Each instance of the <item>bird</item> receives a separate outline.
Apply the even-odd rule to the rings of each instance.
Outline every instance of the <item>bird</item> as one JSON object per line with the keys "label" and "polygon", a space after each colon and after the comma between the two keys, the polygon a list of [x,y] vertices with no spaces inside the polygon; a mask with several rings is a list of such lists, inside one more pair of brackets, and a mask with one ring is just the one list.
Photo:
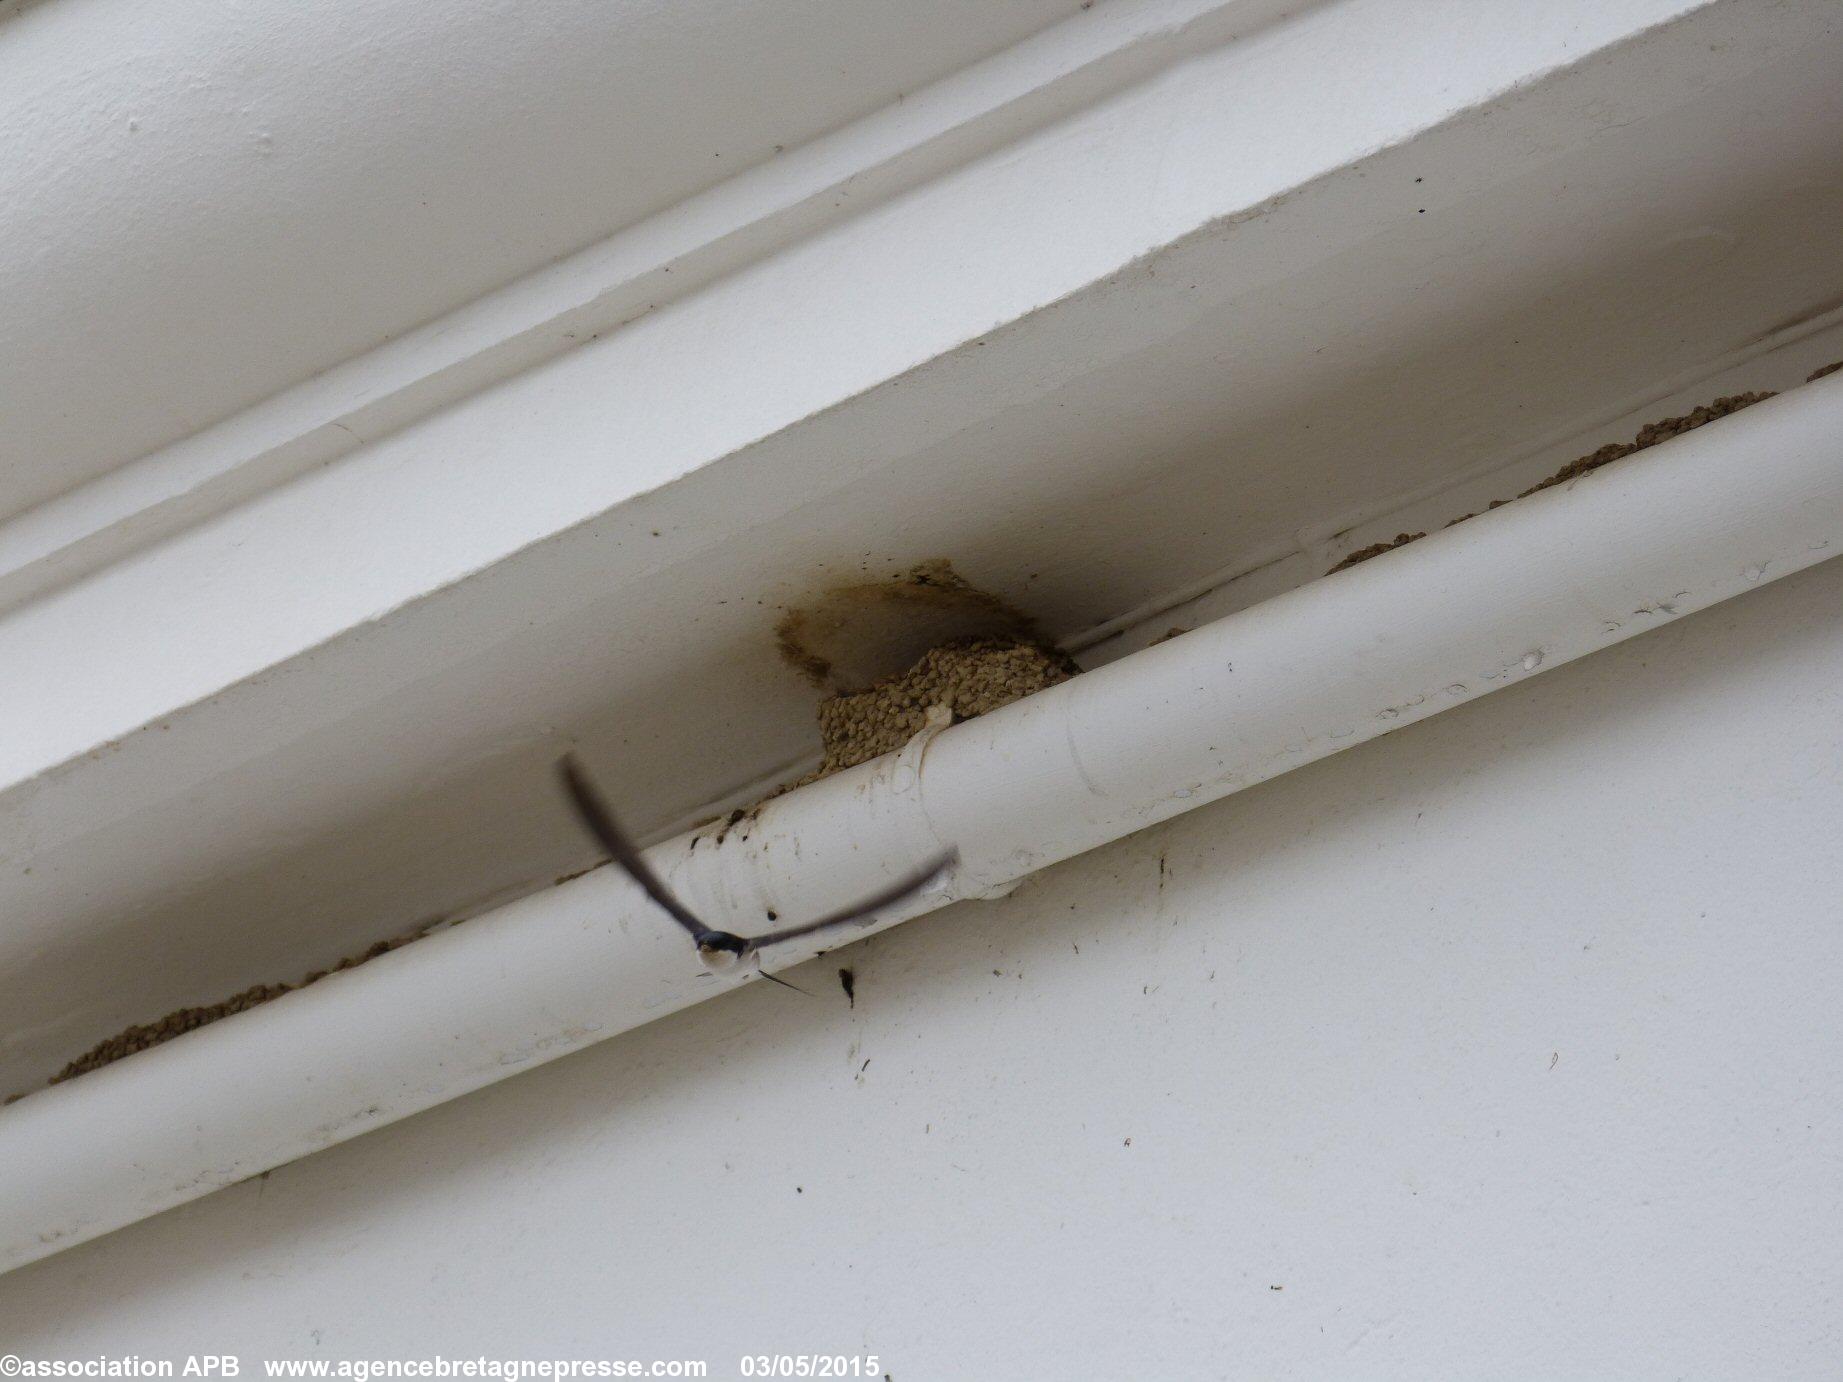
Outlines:
{"label": "bird", "polygon": [[819,918],[753,936],[742,936],[705,924],[666,888],[620,825],[574,755],[565,754],[557,766],[569,800],[586,830],[648,897],[688,933],[703,963],[714,972],[730,971],[752,961],[759,964],[759,952],[767,947],[841,926],[867,924],[879,912],[930,886],[958,863],[958,851],[951,846],[891,886],[848,907]]}

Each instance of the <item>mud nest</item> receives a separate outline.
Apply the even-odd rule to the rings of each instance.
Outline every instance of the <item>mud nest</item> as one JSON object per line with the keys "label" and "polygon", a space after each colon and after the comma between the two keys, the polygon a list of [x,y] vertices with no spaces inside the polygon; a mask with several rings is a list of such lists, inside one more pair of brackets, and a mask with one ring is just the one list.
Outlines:
{"label": "mud nest", "polygon": [[821,766],[801,780],[802,785],[899,749],[923,727],[926,711],[936,704],[948,707],[956,721],[974,718],[1071,678],[1079,668],[1062,652],[1027,639],[991,637],[953,640],[929,650],[905,672],[883,679],[864,690],[838,693],[819,704],[818,717],[824,754]]}
{"label": "mud nest", "polygon": [[[1774,396],[1774,391],[1759,391],[1721,397],[1684,415],[1663,419],[1646,425],[1630,443],[1611,443],[1571,462],[1549,477],[1513,497],[1519,499],[1585,475],[1604,466]],[[1332,574],[1427,536],[1425,532],[1400,534],[1392,540],[1377,543],[1352,552],[1326,573]],[[1843,366],[1843,361],[1813,373],[1812,381]],[[1508,504],[1512,499],[1498,499],[1487,505],[1487,511]],[[1476,514],[1465,514],[1446,523],[1447,528],[1467,520]]]}
{"label": "mud nest", "polygon": [[[220,1002],[206,1006],[179,1009],[153,1022],[131,1026],[91,1048],[68,1064],[47,1082],[51,1084],[61,1083],[225,1018],[312,984],[328,975],[350,969],[422,937],[434,928],[432,924],[374,944],[361,953],[344,958],[331,967],[308,974],[296,983],[259,984]],[[5,1102],[12,1102],[23,1095],[14,1095]]]}

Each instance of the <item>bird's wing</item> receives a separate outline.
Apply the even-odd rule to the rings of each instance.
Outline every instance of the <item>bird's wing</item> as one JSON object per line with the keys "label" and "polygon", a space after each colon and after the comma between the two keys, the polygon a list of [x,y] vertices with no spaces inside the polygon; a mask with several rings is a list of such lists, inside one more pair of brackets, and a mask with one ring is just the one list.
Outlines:
{"label": "bird's wing", "polygon": [[650,898],[691,934],[694,939],[709,934],[712,930],[691,913],[673,896],[645,862],[639,851],[622,831],[572,755],[567,755],[560,761],[559,769],[572,803],[586,828],[601,844],[615,862],[626,871]]}
{"label": "bird's wing", "polygon": [[958,851],[950,848],[922,869],[884,890],[847,908],[816,920],[745,938],[749,949],[755,950],[784,941],[808,935],[830,927],[851,923],[865,924],[878,912],[903,900],[931,884],[958,862]]}

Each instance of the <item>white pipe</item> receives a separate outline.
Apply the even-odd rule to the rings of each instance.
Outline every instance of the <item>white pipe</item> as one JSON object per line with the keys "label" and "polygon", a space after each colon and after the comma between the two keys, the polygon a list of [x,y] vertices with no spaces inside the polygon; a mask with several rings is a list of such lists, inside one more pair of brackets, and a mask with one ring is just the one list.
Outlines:
{"label": "white pipe", "polygon": [[[712,922],[745,934],[837,907],[910,871],[947,842],[959,847],[962,865],[941,889],[882,918],[884,926],[964,897],[999,891],[1032,871],[1808,566],[1843,548],[1843,375],[1751,408],[1602,470],[1292,592],[776,800],[723,836],[710,827],[656,847],[648,858]],[[727,985],[705,973],[684,936],[615,871],[603,868],[234,1017],[23,1100],[0,1114],[0,1267],[14,1266],[188,1200],[711,996]],[[773,964],[798,963],[837,938],[783,946]]]}

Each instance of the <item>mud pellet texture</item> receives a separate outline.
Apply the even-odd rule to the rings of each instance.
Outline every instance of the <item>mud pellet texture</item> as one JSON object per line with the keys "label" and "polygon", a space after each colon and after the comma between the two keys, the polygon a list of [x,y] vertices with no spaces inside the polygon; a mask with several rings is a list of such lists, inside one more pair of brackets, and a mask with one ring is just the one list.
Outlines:
{"label": "mud pellet texture", "polygon": [[314,971],[295,983],[259,984],[212,1005],[179,1009],[151,1023],[133,1025],[94,1046],[68,1064],[48,1081],[49,1085],[64,1082],[171,1039],[308,986],[330,974],[350,969],[420,938],[434,928],[437,922],[374,944],[361,953],[344,958],[329,969]]}
{"label": "mud pellet texture", "polygon": [[864,690],[836,694],[820,704],[818,714],[824,756],[821,766],[800,782],[810,782],[899,749],[922,728],[928,708],[944,704],[958,721],[973,718],[1071,678],[1078,670],[1064,653],[1024,639],[975,638],[952,641],[927,651],[907,672],[883,680]]}
{"label": "mud pellet texture", "polygon": [[[1515,498],[1524,498],[1551,487],[1568,482],[1618,460],[1774,396],[1774,391],[1756,391],[1721,397],[1688,413],[1647,424],[1630,443],[1611,443],[1574,460],[1543,481],[1520,492]],[[1351,553],[1325,573],[1332,574],[1424,537],[1426,533],[1402,533],[1390,541],[1376,543]],[[1843,361],[1812,374],[1812,380],[1843,366]],[[1452,527],[1476,515],[1465,513],[1442,526]],[[1489,503],[1487,511],[1513,501],[1500,498]]]}

